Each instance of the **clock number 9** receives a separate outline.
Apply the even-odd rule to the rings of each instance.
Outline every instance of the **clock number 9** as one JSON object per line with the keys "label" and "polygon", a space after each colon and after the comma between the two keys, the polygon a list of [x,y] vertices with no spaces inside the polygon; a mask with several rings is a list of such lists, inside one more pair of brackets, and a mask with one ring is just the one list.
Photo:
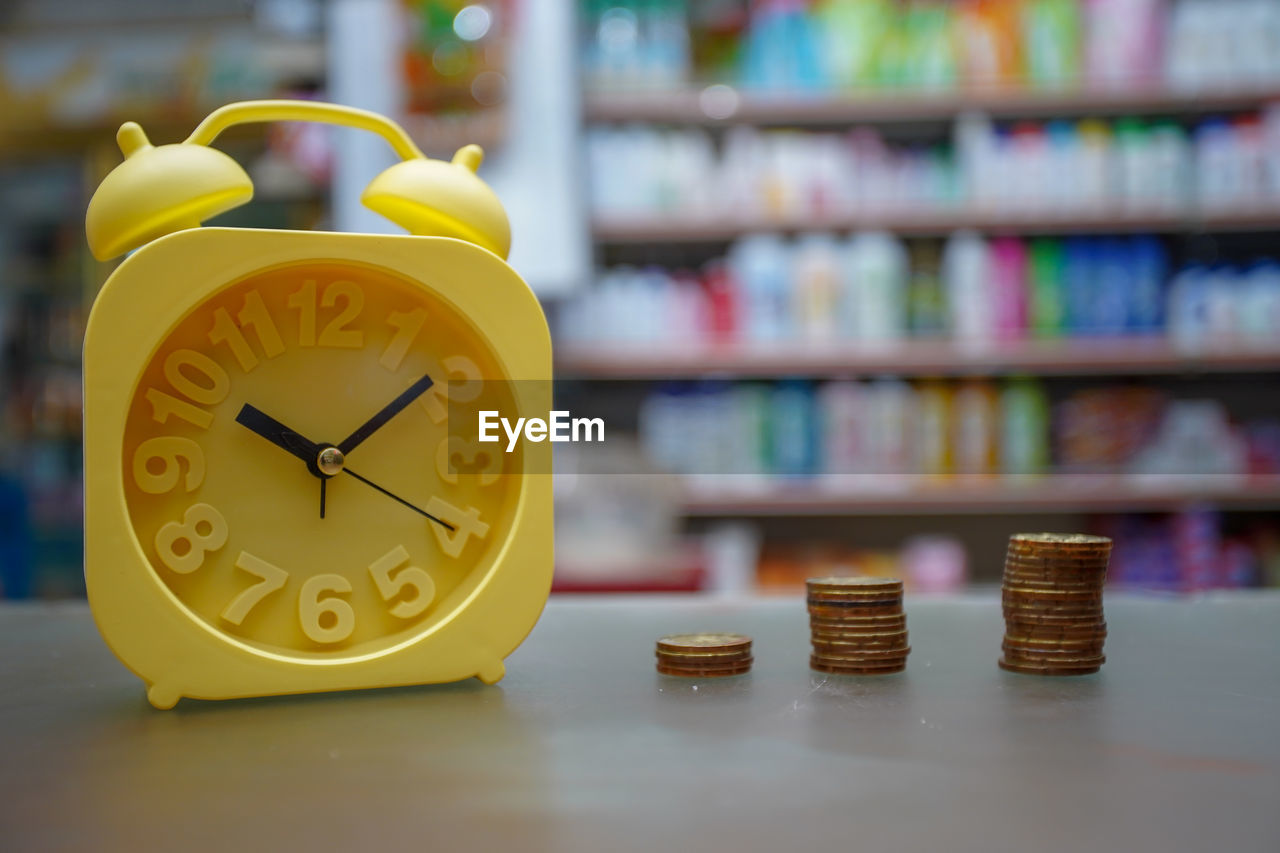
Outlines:
{"label": "clock number 9", "polygon": [[447,404],[451,402],[460,403],[473,401],[478,397],[483,389],[482,377],[478,366],[471,360],[462,356],[451,356],[443,360],[443,366],[450,379],[446,381],[435,382],[419,399],[420,403],[434,423],[439,424],[446,421],[448,417]]}
{"label": "clock number 9", "polygon": [[196,503],[187,509],[181,522],[168,522],[159,529],[155,538],[155,547],[162,562],[171,570],[179,574],[190,574],[202,566],[207,552],[219,550],[226,542],[228,535],[228,527],[225,519],[217,509],[206,503]]}
{"label": "clock number 9", "polygon": [[[401,620],[419,616],[434,601],[435,585],[428,573],[420,567],[409,565],[410,555],[403,546],[397,546],[369,566],[371,576],[381,596],[388,602],[407,589],[414,589],[414,595],[411,599],[400,601],[390,608],[390,613]],[[391,572],[403,566],[402,570],[393,577]]]}
{"label": "clock number 9", "polygon": [[355,613],[349,602],[336,596],[321,597],[327,592],[348,593],[353,589],[350,582],[340,574],[321,574],[310,578],[302,586],[298,607],[301,630],[313,642],[324,644],[338,643],[350,637],[355,627]]}
{"label": "clock number 9", "polygon": [[[132,470],[135,483],[140,490],[148,494],[162,494],[171,491],[178,483],[181,476],[181,466],[178,460],[185,460],[187,468],[184,484],[186,493],[192,492],[202,484],[207,469],[201,447],[194,440],[178,437],[167,436],[149,439],[141,443],[134,455]],[[157,459],[163,461],[163,468],[159,473],[152,472],[150,462]]]}
{"label": "clock number 9", "polygon": [[459,475],[477,476],[479,485],[484,486],[491,484],[498,479],[502,471],[504,462],[502,454],[489,448],[482,447],[478,441],[451,435],[446,437],[440,442],[436,455],[436,465],[439,476],[448,484],[457,484]]}

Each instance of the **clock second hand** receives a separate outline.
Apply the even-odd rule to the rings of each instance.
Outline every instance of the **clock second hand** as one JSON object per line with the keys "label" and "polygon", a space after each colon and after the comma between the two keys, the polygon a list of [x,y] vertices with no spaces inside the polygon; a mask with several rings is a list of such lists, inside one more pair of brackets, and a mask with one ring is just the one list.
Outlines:
{"label": "clock second hand", "polygon": [[450,531],[454,531],[456,527],[431,514],[353,471],[349,468],[344,467],[342,471],[398,502],[421,515],[443,526]]}

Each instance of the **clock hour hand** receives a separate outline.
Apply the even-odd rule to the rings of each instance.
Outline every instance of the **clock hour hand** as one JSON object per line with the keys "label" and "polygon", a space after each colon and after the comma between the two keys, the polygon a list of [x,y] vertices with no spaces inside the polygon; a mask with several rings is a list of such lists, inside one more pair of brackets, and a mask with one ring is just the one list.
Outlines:
{"label": "clock hour hand", "polygon": [[[245,404],[235,418],[237,422],[289,453],[307,463],[309,471],[315,464],[320,450],[319,445],[307,439],[278,421],[249,404]],[[316,476],[320,476],[318,472],[312,471]]]}
{"label": "clock hour hand", "polygon": [[429,375],[424,375],[336,446],[343,454],[347,454],[429,389],[433,382]]}

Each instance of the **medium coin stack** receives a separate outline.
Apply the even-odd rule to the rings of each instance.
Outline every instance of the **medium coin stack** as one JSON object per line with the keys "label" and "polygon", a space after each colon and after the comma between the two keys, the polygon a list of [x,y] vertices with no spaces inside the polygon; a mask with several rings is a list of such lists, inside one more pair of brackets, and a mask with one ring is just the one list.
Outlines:
{"label": "medium coin stack", "polygon": [[1106,537],[1072,534],[1014,534],[1009,541],[1003,576],[1002,597],[1006,627],[999,666],[1007,671],[1039,675],[1079,675],[1097,672],[1105,660],[1103,646],[1106,635],[1102,598],[1112,542]]}
{"label": "medium coin stack", "polygon": [[830,577],[807,580],[807,603],[810,616],[812,652],[810,659],[811,669],[831,673],[855,675],[875,675],[902,672],[911,648],[907,644],[906,617],[902,607],[903,585],[900,580],[862,577]]}
{"label": "medium coin stack", "polygon": [[658,639],[656,649],[657,671],[666,675],[690,677],[719,677],[743,674],[749,671],[753,662],[751,637],[729,633],[697,633],[665,636]]}

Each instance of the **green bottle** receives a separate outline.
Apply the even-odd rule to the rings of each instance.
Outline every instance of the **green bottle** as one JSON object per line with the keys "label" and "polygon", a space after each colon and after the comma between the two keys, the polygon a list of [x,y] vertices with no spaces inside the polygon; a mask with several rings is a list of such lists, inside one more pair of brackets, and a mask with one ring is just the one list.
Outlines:
{"label": "green bottle", "polygon": [[1030,301],[1029,312],[1031,328],[1035,337],[1050,338],[1062,336],[1065,325],[1065,307],[1063,251],[1061,241],[1053,239],[1038,239],[1031,242],[1030,251],[1030,282],[1029,293]]}

